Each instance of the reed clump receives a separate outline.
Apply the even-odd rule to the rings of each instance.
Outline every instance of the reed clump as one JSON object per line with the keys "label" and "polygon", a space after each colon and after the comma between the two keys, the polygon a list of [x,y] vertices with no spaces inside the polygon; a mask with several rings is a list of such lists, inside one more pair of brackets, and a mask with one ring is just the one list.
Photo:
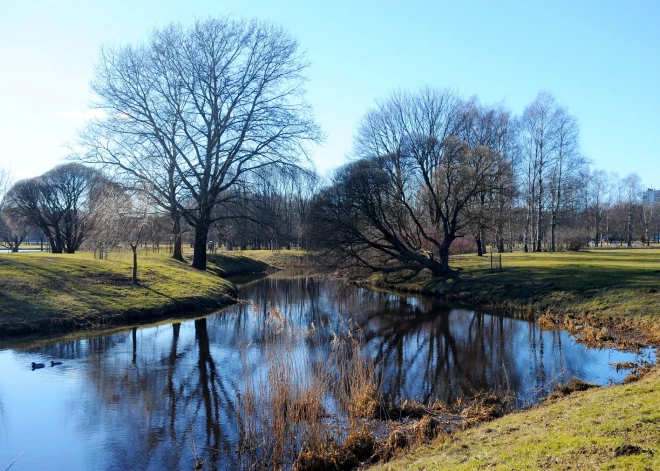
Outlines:
{"label": "reed clump", "polygon": [[380,460],[382,451],[382,446],[374,437],[372,433],[365,429],[351,431],[341,445],[332,442],[323,450],[305,450],[300,453],[293,466],[293,471],[350,471],[365,464],[374,463]]}
{"label": "reed clump", "polygon": [[[431,441],[455,428],[461,419],[468,425],[501,416],[508,403],[493,395],[480,395],[461,410],[461,404],[451,408],[438,402],[428,405],[412,400],[396,401],[390,396],[384,395],[378,382],[374,363],[363,351],[358,329],[353,328],[351,322],[340,323],[344,331],[328,333],[325,325],[304,330],[295,328],[284,313],[273,307],[263,310],[253,305],[252,312],[266,312],[267,319],[258,319],[263,331],[259,338],[241,349],[244,378],[238,389],[239,452],[246,468],[255,470],[293,469],[297,471],[343,471],[390,459],[402,450]],[[258,356],[251,355],[254,349],[259,349]]]}
{"label": "reed clump", "polygon": [[[257,347],[253,343],[242,348],[241,357],[243,362],[244,378],[238,393],[239,451],[252,469],[288,469],[295,461],[298,469],[316,469],[314,463],[335,463],[329,469],[352,469],[346,466],[364,461],[373,455],[376,441],[361,421],[362,417],[374,415],[379,388],[375,381],[374,365],[361,353],[361,346],[349,323],[345,332],[335,333],[329,343],[322,338],[322,334],[316,327],[306,331],[295,328],[280,310],[271,306],[267,310],[267,317],[263,323],[263,334],[258,344],[264,361],[254,366],[250,361],[250,349]],[[310,355],[310,343],[320,355]],[[252,312],[262,312],[257,306],[253,306]]]}
{"label": "reed clump", "polygon": [[483,393],[474,397],[462,411],[461,414],[464,418],[463,427],[466,428],[501,417],[507,411],[513,408],[511,398],[504,396],[500,396],[490,393]]}

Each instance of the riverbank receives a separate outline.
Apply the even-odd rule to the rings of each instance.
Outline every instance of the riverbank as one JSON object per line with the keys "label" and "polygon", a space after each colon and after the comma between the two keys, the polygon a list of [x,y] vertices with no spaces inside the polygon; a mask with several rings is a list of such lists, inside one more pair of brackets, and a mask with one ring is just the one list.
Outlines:
{"label": "riverbank", "polygon": [[[624,349],[660,343],[660,250],[647,249],[621,250],[606,249],[571,253],[502,254],[501,270],[499,254],[494,254],[492,269],[490,256],[463,255],[452,257],[453,275],[445,279],[435,278],[428,272],[377,273],[366,277],[351,275],[348,279],[374,287],[439,297],[448,301],[470,304],[539,322],[545,328],[564,328],[591,345],[613,344]],[[660,445],[657,438],[660,434],[660,370],[656,367],[638,382],[574,393],[565,398],[545,403],[530,410],[514,413],[471,429],[444,436],[432,444],[403,454],[398,460],[375,467],[376,471],[394,470],[529,469],[660,469]]]}
{"label": "riverbank", "polygon": [[130,276],[132,260],[130,254],[113,254],[109,260],[95,260],[90,253],[67,254],[20,253],[16,254],[0,254],[0,337],[41,333],[67,332],[76,330],[95,329],[156,319],[176,312],[221,307],[235,302],[235,287],[223,277],[244,273],[264,272],[268,267],[267,263],[236,255],[219,255],[210,257],[208,272],[201,272],[192,268],[189,264],[173,260],[166,255],[154,254],[140,254],[138,261],[139,286],[132,285]]}
{"label": "riverbank", "polygon": [[[434,278],[428,273],[375,274],[361,281],[373,286],[440,297],[449,301],[469,303],[539,322],[545,328],[564,328],[591,345],[615,344],[622,349],[660,343],[660,251],[643,249],[625,250],[596,250],[574,253],[502,254],[502,269],[499,268],[499,254],[494,254],[492,270],[490,256],[463,255],[451,258],[456,270],[450,278],[442,279]],[[536,469],[660,469],[660,447],[657,438],[660,434],[660,371],[657,367],[638,382],[575,393],[566,398],[540,405],[531,410],[511,414],[473,429],[457,433],[405,455],[398,460],[375,468],[379,471],[389,470]]]}
{"label": "riverbank", "polygon": [[314,253],[302,250],[294,249],[289,250],[257,250],[235,251],[230,253],[237,254],[265,263],[270,266],[281,270],[302,269],[318,269],[318,264]]}
{"label": "riverbank", "polygon": [[660,468],[660,372],[656,367],[655,371],[636,383],[595,389],[574,393],[567,397],[523,412],[510,414],[472,429],[441,438],[433,444],[421,448],[386,464],[374,467],[373,471],[416,470],[428,471],[485,469],[502,470],[600,469],[653,470]]}
{"label": "riverbank", "polygon": [[418,293],[442,298],[448,301],[470,304],[539,322],[544,327],[565,329],[593,345],[614,343],[623,348],[634,348],[644,345],[660,343],[660,250],[654,249],[613,250],[607,249],[578,252],[546,253],[502,253],[502,270],[499,269],[500,254],[493,254],[493,270],[490,256],[463,255],[452,257],[453,274],[447,278],[434,278],[427,270],[419,273],[405,272],[386,274],[377,273],[358,280],[369,285],[389,289]]}

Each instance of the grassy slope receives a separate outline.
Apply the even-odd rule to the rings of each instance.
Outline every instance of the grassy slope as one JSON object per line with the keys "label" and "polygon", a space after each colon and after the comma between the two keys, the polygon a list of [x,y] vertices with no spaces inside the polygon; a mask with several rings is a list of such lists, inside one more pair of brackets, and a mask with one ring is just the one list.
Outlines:
{"label": "grassy slope", "polygon": [[[388,470],[551,469],[660,469],[660,370],[656,367],[653,373],[637,383],[586,391],[530,411],[513,414],[465,432],[376,469]],[[642,333],[650,342],[660,342],[660,295],[654,290],[660,290],[660,250],[595,250],[579,253],[503,254],[503,271],[490,271],[490,257],[479,258],[471,255],[453,257],[452,262],[459,272],[448,280],[432,279],[426,272],[407,280],[400,273],[388,278],[377,274],[368,281],[377,284],[392,285],[399,289],[423,292],[458,300],[505,308],[519,314],[540,318],[542,322],[561,326],[582,335],[589,326],[605,327],[619,333],[632,330]],[[616,447],[626,444],[640,446],[646,453],[615,457]]]}
{"label": "grassy slope", "polygon": [[403,279],[399,273],[391,276],[375,275],[368,279],[370,283],[442,296],[454,300],[507,309],[521,315],[539,318],[547,325],[553,324],[570,330],[575,333],[581,333],[584,326],[605,327],[619,333],[632,330],[644,333],[648,341],[660,343],[660,250],[648,249],[623,250],[595,250],[576,253],[502,254],[503,271],[490,271],[490,256],[467,255],[452,257],[452,264],[459,271],[449,279],[434,279],[424,272],[411,279]]}
{"label": "grassy slope", "polygon": [[235,253],[239,253],[245,256],[262,262],[274,267],[281,269],[306,267],[311,261],[310,253],[305,251],[292,249],[293,250],[279,250],[275,251],[267,250],[248,250],[240,252],[232,252]]}
{"label": "grassy slope", "polygon": [[209,272],[202,272],[192,269],[188,264],[177,262],[164,255],[139,255],[138,268],[139,286],[133,286],[130,281],[131,259],[129,254],[107,260],[96,260],[86,253],[57,255],[42,253],[21,253],[17,254],[0,254],[0,335],[23,334],[34,332],[63,331],[112,325],[139,320],[143,320],[175,311],[217,306],[230,303],[234,292],[233,285],[216,274],[226,275],[248,271],[263,271],[266,265],[244,257],[226,256],[218,257],[209,266]]}
{"label": "grassy slope", "polygon": [[[571,395],[552,404],[542,406],[527,412],[516,413],[458,434],[434,445],[426,447],[396,461],[374,468],[376,470],[417,470],[422,471],[487,469],[504,470],[595,469],[660,470],[660,372],[656,371],[637,383],[597,389]],[[617,457],[615,451],[621,445],[639,446],[643,453]]]}

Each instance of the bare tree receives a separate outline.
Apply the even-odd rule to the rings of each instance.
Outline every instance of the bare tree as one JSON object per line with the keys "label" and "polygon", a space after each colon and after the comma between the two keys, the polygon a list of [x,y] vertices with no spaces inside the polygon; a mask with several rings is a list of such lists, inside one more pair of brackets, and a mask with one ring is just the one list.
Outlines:
{"label": "bare tree", "polygon": [[231,189],[242,182],[253,171],[271,166],[296,166],[306,153],[306,143],[319,140],[320,134],[304,98],[303,77],[307,64],[295,41],[281,28],[255,21],[235,21],[221,18],[198,21],[189,29],[174,24],[153,33],[146,45],[102,50],[92,86],[99,98],[98,107],[107,113],[109,118],[95,122],[84,141],[91,142],[84,159],[88,162],[112,166],[142,182],[153,191],[154,202],[172,214],[175,230],[177,217],[182,216],[195,230],[193,267],[205,270],[208,232],[215,220],[215,207],[236,196]]}
{"label": "bare tree", "polygon": [[558,216],[563,204],[567,184],[571,181],[571,177],[584,165],[584,160],[578,151],[579,141],[579,128],[576,120],[564,107],[557,107],[553,113],[552,120],[555,154],[551,160],[551,173],[550,182],[551,202],[550,206],[551,218],[551,251],[556,252],[556,231],[558,223]]}
{"label": "bare tree", "polygon": [[332,186],[322,193],[315,206],[315,221],[319,229],[318,240],[324,240],[326,247],[336,247],[348,258],[374,270],[389,270],[404,267],[428,268],[437,275],[445,275],[449,270],[449,251],[454,240],[463,236],[481,215],[474,209],[476,201],[483,195],[492,195],[504,167],[496,151],[484,145],[470,146],[463,124],[473,110],[473,104],[465,103],[449,90],[424,89],[416,93],[397,93],[366,115],[358,131],[355,153],[359,160],[343,168],[337,175]]}
{"label": "bare tree", "polygon": [[13,252],[18,252],[20,246],[24,241],[30,231],[30,226],[26,225],[23,221],[17,220],[10,215],[7,211],[0,211],[0,246],[8,248]]}
{"label": "bare tree", "polygon": [[476,242],[478,255],[482,256],[485,251],[485,234],[489,231],[495,231],[496,244],[499,251],[504,251],[503,246],[504,242],[503,238],[505,217],[503,213],[507,207],[511,207],[513,195],[513,161],[517,155],[515,129],[513,125],[510,113],[502,107],[487,107],[479,104],[476,98],[472,98],[466,105],[465,117],[462,121],[460,133],[471,148],[482,146],[492,149],[497,157],[497,161],[493,167],[494,174],[498,179],[491,185],[483,188],[472,202],[470,209],[474,216],[472,229]]}
{"label": "bare tree", "polygon": [[36,227],[41,231],[49,241],[52,253],[73,253],[79,249],[89,228],[86,220],[94,203],[92,196],[96,187],[106,184],[107,180],[97,171],[79,164],[66,164],[55,167],[39,177],[19,181],[8,191],[5,211],[15,220],[24,225]]}
{"label": "bare tree", "polygon": [[26,222],[14,217],[5,209],[6,203],[6,196],[11,184],[11,174],[6,170],[0,167],[0,246],[8,248],[13,252],[18,252],[20,246],[23,242],[29,232],[30,227]]}
{"label": "bare tree", "polygon": [[99,196],[99,203],[95,207],[90,217],[94,228],[90,231],[88,243],[94,247],[94,251],[99,253],[99,258],[103,259],[103,252],[107,253],[113,247],[126,244],[132,253],[132,283],[138,285],[138,249],[140,244],[149,233],[153,219],[153,215],[150,210],[153,206],[148,191],[131,188],[126,188],[118,184],[105,186]]}
{"label": "bare tree", "polygon": [[554,97],[546,92],[540,92],[534,102],[525,109],[521,121],[522,139],[527,169],[527,203],[528,209],[525,242],[525,250],[527,250],[528,233],[533,226],[534,239],[533,251],[542,251],[543,231],[543,214],[546,200],[545,183],[550,164],[556,149],[556,131],[553,121],[556,111],[556,103]]}
{"label": "bare tree", "polygon": [[639,201],[642,191],[641,179],[637,173],[631,173],[621,181],[621,189],[623,200],[627,210],[627,247],[632,247],[633,235],[633,219],[634,211]]}
{"label": "bare tree", "polygon": [[602,245],[603,235],[603,230],[602,226],[604,216],[609,208],[609,202],[607,197],[608,187],[608,181],[606,172],[602,170],[595,170],[591,175],[588,184],[589,193],[594,217],[594,244],[597,248]]}
{"label": "bare tree", "polygon": [[641,211],[644,228],[644,241],[647,246],[650,246],[651,240],[651,227],[655,218],[657,217],[658,203],[656,202],[642,202],[641,207]]}
{"label": "bare tree", "polygon": [[5,201],[5,197],[8,190],[10,186],[11,179],[10,172],[4,168],[0,168],[0,209],[2,209]]}

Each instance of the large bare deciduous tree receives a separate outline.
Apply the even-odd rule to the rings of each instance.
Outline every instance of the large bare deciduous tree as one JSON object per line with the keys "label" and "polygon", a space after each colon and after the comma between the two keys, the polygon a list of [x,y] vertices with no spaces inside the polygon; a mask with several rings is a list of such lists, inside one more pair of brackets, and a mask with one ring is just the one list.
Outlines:
{"label": "large bare deciduous tree", "polygon": [[[295,40],[279,27],[255,21],[241,21],[219,18],[198,21],[190,28],[173,24],[153,33],[146,44],[102,50],[92,85],[98,97],[97,107],[105,112],[106,118],[97,120],[83,133],[84,161],[109,167],[151,189],[154,203],[171,215],[178,242],[181,217],[195,230],[193,267],[205,270],[208,233],[219,212],[216,207],[235,197],[234,187],[245,183],[250,172],[272,166],[297,166],[306,155],[308,143],[320,140],[320,133],[305,99],[303,85],[307,63]],[[174,256],[180,258],[180,247]]]}
{"label": "large bare deciduous tree", "polygon": [[474,104],[464,102],[452,91],[427,88],[415,93],[397,93],[366,115],[358,131],[355,152],[357,161],[345,167],[338,173],[332,186],[324,191],[316,201],[314,217],[319,226],[318,239],[346,257],[374,270],[395,270],[405,267],[428,268],[438,276],[449,272],[449,250],[455,239],[463,236],[483,214],[477,209],[482,195],[493,195],[506,165],[496,151],[476,141],[472,146],[465,128],[467,119],[474,110]]}
{"label": "large bare deciduous tree", "polygon": [[19,221],[24,225],[38,228],[48,240],[53,253],[73,253],[79,249],[90,227],[87,219],[96,201],[93,197],[99,187],[108,183],[101,173],[91,168],[72,163],[58,166],[38,177],[19,181],[8,191],[5,211],[9,214],[11,219]]}

